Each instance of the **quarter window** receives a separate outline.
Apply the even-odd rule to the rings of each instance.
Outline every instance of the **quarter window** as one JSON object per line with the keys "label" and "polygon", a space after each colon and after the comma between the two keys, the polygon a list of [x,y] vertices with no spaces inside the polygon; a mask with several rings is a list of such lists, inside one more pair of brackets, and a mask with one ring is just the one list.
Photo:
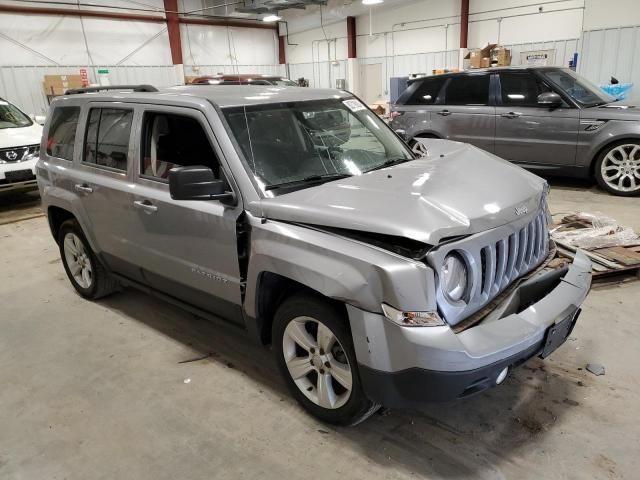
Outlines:
{"label": "quarter window", "polygon": [[46,151],[47,155],[71,161],[73,160],[75,138],[78,119],[80,111],[80,107],[57,107],[54,111],[49,129],[46,147]]}
{"label": "quarter window", "polygon": [[196,119],[187,116],[149,112],[144,114],[143,131],[143,147],[140,174],[145,177],[167,181],[170,170],[175,167],[186,166],[204,165],[212,169],[216,178],[221,178],[219,162],[210,143],[205,131]]}
{"label": "quarter window", "polygon": [[446,89],[445,98],[445,104],[450,105],[487,105],[489,96],[489,75],[464,75],[451,77]]}
{"label": "quarter window", "polygon": [[133,110],[110,108],[95,108],[90,110],[85,145],[84,162],[123,171],[127,170],[129,142],[133,115]]}
{"label": "quarter window", "polygon": [[540,93],[552,91],[549,87],[532,75],[528,73],[500,73],[502,105],[533,106],[537,106],[537,98]]}

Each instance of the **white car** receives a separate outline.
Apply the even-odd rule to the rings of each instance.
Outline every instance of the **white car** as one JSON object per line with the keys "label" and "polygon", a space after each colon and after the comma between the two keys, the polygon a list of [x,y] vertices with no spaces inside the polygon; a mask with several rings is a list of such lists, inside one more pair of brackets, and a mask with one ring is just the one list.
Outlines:
{"label": "white car", "polygon": [[0,98],[0,192],[11,190],[24,190],[38,188],[35,176],[35,168],[38,158],[42,131],[42,127],[14,105]]}

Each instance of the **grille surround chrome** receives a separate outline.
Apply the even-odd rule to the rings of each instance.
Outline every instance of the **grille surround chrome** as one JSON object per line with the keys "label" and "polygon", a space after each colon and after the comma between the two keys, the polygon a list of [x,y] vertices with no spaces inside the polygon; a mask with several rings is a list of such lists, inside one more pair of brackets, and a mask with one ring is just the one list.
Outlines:
{"label": "grille surround chrome", "polygon": [[[518,278],[534,269],[546,258],[549,248],[549,237],[546,208],[541,208],[511,223],[446,244],[428,254],[427,261],[436,273],[436,297],[439,310],[448,323],[453,326],[484,307]],[[467,264],[469,284],[465,301],[453,302],[448,299],[440,287],[439,280],[439,272],[447,255],[452,252],[456,252],[464,258]]]}

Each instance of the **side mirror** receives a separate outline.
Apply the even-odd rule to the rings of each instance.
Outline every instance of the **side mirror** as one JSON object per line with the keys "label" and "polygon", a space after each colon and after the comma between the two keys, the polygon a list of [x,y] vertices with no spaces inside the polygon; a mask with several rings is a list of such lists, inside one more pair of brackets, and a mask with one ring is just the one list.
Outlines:
{"label": "side mirror", "polygon": [[169,173],[169,189],[172,200],[213,200],[228,201],[234,199],[233,193],[225,191],[225,181],[215,178],[213,172],[210,168],[203,166],[187,166],[172,168]]}
{"label": "side mirror", "polygon": [[538,95],[537,99],[537,103],[542,106],[554,107],[558,106],[562,104],[562,99],[557,93],[553,92],[545,92]]}
{"label": "side mirror", "polygon": [[406,131],[403,129],[398,129],[394,131],[403,141],[407,142],[408,138],[407,137]]}

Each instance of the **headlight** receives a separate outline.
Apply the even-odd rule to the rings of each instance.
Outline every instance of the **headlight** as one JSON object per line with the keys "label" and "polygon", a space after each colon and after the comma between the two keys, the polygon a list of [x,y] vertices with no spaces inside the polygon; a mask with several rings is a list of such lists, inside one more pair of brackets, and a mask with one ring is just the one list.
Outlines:
{"label": "headlight", "polygon": [[458,253],[450,253],[445,258],[440,271],[440,282],[442,290],[446,297],[453,302],[457,302],[463,299],[467,290],[468,280],[467,267],[465,262]]}
{"label": "headlight", "polygon": [[446,325],[437,312],[408,312],[402,311],[383,303],[381,306],[385,316],[390,320],[399,325],[415,327],[438,326]]}
{"label": "headlight", "polygon": [[39,153],[40,147],[40,145],[30,146],[28,152],[23,159],[23,161],[26,161],[34,159],[39,157]]}

